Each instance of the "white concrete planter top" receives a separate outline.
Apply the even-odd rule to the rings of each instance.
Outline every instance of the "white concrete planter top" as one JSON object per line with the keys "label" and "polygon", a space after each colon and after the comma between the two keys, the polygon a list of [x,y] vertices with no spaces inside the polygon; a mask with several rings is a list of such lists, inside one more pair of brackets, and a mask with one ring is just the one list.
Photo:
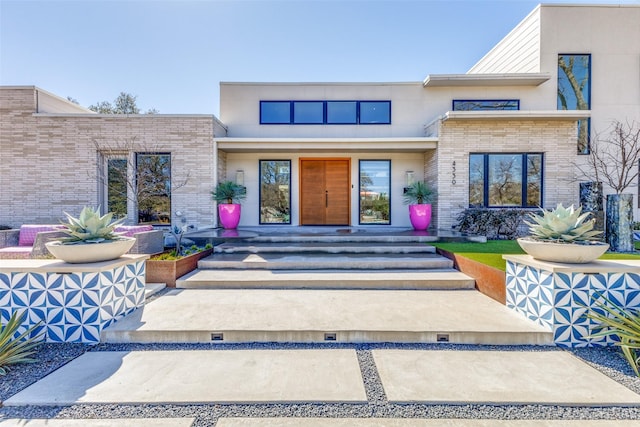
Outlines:
{"label": "white concrete planter top", "polygon": [[76,264],[97,262],[110,260],[118,258],[126,253],[132,247],[135,242],[135,238],[123,237],[118,240],[114,240],[100,243],[89,243],[69,245],[65,245],[58,241],[46,243],[46,247],[53,256],[66,262]]}
{"label": "white concrete planter top", "polygon": [[609,247],[609,244],[598,242],[587,244],[560,243],[539,241],[526,238],[521,238],[516,240],[523,250],[537,260],[564,263],[569,263],[580,264],[592,262],[606,252]]}

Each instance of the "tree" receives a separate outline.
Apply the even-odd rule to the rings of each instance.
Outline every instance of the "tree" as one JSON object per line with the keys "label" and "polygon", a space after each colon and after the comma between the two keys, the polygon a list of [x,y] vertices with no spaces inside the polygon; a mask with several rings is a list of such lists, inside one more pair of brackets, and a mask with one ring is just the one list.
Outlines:
{"label": "tree", "polygon": [[640,125],[635,122],[627,122],[613,121],[608,134],[597,134],[592,142],[591,150],[584,164],[574,163],[577,171],[577,178],[604,183],[616,193],[607,196],[605,238],[610,245],[610,250],[617,252],[630,252],[634,250],[632,225],[633,221],[633,194],[622,194],[627,188],[638,185],[640,157]]}
{"label": "tree", "polygon": [[66,96],[68,97],[66,99],[72,103],[77,104],[75,105],[79,105],[79,104],[78,100],[70,96]]}
{"label": "tree", "polygon": [[[140,110],[137,104],[137,96],[122,91],[119,96],[114,100],[113,104],[108,101],[102,101],[87,107],[91,110],[101,114],[140,114]],[[157,114],[159,111],[155,107],[147,110],[146,114]]]}
{"label": "tree", "polygon": [[607,134],[597,134],[592,143],[590,155],[586,156],[586,164],[573,163],[578,171],[578,180],[585,179],[590,181],[603,182],[618,194],[622,194],[629,186],[637,185],[640,171],[638,167],[640,160],[640,123],[613,121]]}

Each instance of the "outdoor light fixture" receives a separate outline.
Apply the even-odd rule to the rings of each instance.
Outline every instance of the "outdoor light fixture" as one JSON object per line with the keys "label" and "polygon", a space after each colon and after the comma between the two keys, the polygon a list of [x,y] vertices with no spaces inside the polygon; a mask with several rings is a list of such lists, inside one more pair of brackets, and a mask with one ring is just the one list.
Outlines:
{"label": "outdoor light fixture", "polygon": [[408,187],[414,184],[415,180],[415,175],[414,171],[406,171],[405,174],[405,182],[407,187]]}
{"label": "outdoor light fixture", "polygon": [[244,186],[244,171],[242,170],[237,170],[236,172],[236,176],[235,180],[237,185],[242,186]]}

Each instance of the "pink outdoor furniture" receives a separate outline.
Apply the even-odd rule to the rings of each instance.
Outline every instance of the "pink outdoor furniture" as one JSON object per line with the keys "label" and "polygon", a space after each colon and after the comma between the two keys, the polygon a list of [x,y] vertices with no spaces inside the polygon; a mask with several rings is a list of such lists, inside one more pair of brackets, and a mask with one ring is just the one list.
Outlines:
{"label": "pink outdoor furniture", "polygon": [[[50,255],[44,243],[67,236],[62,230],[64,225],[48,225],[22,225],[20,229],[0,230],[0,259],[29,259],[48,258]],[[136,254],[154,254],[164,251],[164,234],[162,230],[156,230],[150,225],[138,225],[134,226],[118,226],[115,231],[127,237],[136,237],[136,242],[129,253]]]}

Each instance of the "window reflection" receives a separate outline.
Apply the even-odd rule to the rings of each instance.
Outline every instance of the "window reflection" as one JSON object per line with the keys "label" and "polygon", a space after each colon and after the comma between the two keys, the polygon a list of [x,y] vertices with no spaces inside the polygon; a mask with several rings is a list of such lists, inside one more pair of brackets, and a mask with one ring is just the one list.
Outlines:
{"label": "window reflection", "polygon": [[290,213],[290,174],[291,160],[262,160],[260,163],[260,224],[288,224],[291,222]]}
{"label": "window reflection", "polygon": [[[557,110],[590,110],[590,105],[591,55],[587,54],[560,54],[558,60]],[[578,154],[589,154],[589,143],[590,121],[589,119],[578,120]]]}
{"label": "window reflection", "polygon": [[359,187],[360,201],[359,224],[390,224],[390,160],[360,160],[360,182]]}

